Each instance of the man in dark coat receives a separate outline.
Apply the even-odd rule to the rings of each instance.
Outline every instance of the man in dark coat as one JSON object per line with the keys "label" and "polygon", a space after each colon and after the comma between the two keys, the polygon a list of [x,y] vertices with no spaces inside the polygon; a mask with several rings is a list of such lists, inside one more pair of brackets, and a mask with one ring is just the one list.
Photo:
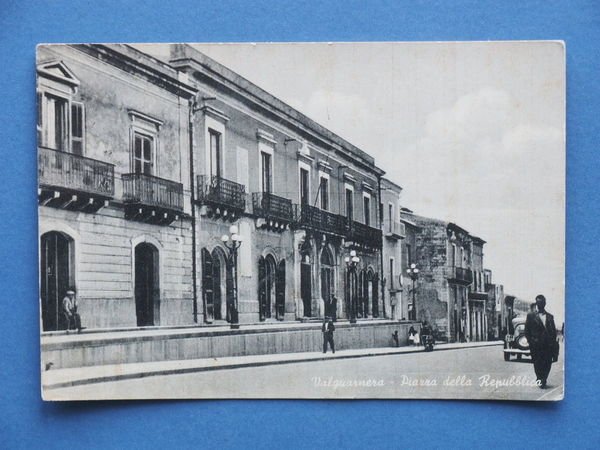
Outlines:
{"label": "man in dark coat", "polygon": [[335,327],[333,321],[326,317],[322,327],[323,339],[323,353],[327,352],[328,343],[333,353],[335,353],[334,337],[334,333]]}
{"label": "man in dark coat", "polygon": [[537,311],[530,312],[527,316],[525,326],[525,334],[529,343],[535,372],[540,388],[545,389],[552,362],[557,360],[558,356],[558,349],[557,334],[553,315],[549,313],[545,310],[546,300],[543,295],[536,296],[536,303]]}

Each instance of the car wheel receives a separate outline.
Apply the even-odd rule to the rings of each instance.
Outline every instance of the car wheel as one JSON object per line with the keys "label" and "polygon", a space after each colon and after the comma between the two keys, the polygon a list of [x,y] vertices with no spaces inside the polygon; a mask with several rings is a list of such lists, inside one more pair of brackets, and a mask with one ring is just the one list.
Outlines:
{"label": "car wheel", "polygon": [[517,355],[517,360],[521,361],[520,360],[522,359],[522,355],[520,354]]}

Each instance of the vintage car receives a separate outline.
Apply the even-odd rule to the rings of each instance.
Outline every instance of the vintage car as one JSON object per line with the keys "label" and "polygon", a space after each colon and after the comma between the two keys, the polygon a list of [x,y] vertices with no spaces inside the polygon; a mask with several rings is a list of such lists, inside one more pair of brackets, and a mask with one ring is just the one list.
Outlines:
{"label": "vintage car", "polygon": [[505,338],[504,347],[504,360],[509,361],[512,355],[516,355],[519,361],[524,356],[530,357],[530,350],[528,341],[525,335],[525,326],[526,316],[518,316],[512,320],[513,330],[514,330],[513,334],[508,333]]}

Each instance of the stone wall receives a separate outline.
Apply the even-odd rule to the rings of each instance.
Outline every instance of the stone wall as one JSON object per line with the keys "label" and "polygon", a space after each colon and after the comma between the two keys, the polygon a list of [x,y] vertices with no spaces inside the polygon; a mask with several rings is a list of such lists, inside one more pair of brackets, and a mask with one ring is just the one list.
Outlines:
{"label": "stone wall", "polygon": [[[42,365],[52,361],[54,369],[112,364],[238,356],[322,351],[323,338],[320,324],[289,327],[278,327],[268,331],[263,328],[217,331],[210,331],[210,329],[182,330],[167,334],[138,334],[133,337],[100,337],[96,339],[83,335],[81,339],[65,342],[53,342],[53,337],[42,338]],[[410,325],[417,327],[421,325],[413,322],[395,323],[390,322],[380,323],[359,322],[355,325],[337,322],[335,336],[336,350],[391,347],[396,346],[391,334],[398,330],[400,346],[408,345],[407,337]]]}

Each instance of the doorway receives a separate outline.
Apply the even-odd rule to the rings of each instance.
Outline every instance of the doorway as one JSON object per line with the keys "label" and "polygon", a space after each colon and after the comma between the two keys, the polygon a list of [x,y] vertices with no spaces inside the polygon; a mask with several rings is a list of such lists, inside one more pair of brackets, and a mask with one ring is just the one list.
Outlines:
{"label": "doorway", "polygon": [[40,247],[41,300],[42,316],[42,325],[43,331],[53,331],[67,328],[63,319],[61,302],[70,286],[72,279],[71,261],[72,257],[72,239],[63,233],[52,231],[42,235]]}
{"label": "doorway", "polygon": [[159,321],[159,305],[160,301],[159,280],[159,259],[158,250],[154,245],[147,243],[141,243],[135,247],[135,298],[137,326],[150,326],[157,325]]}

